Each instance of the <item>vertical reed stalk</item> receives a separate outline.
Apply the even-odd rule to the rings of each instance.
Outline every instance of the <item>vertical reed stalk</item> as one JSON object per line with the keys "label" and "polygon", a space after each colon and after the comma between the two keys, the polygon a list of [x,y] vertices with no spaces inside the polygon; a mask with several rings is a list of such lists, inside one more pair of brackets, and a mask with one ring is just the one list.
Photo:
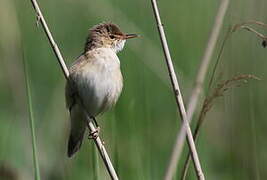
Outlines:
{"label": "vertical reed stalk", "polygon": [[[198,104],[199,96],[203,89],[203,85],[207,72],[216,44],[218,39],[225,15],[229,5],[229,0],[221,0],[221,3],[216,16],[214,24],[212,28],[211,34],[207,43],[207,47],[206,48],[200,64],[199,70],[196,77],[195,86],[191,93],[189,100],[188,107],[188,117],[187,115],[189,124],[190,123],[193,117],[194,111],[195,113],[197,102]],[[167,169],[165,173],[165,180],[169,180],[174,176],[183,148],[186,134],[185,129],[184,127],[181,127],[177,134],[176,140],[172,152],[169,163]]]}
{"label": "vertical reed stalk", "polygon": [[[48,39],[53,50],[56,56],[60,66],[63,72],[66,79],[67,80],[68,80],[69,72],[62,55],[56,43],[53,38],[51,33],[45,20],[42,13],[36,0],[31,0],[33,7],[35,10],[37,16],[37,20],[38,24],[40,22]],[[94,138],[95,145],[96,145],[99,152],[105,165],[108,172],[112,180],[117,180],[119,179],[116,173],[111,161],[105,148],[99,136],[98,138]],[[97,130],[96,129],[93,123],[89,118],[89,115],[88,118],[88,127],[91,132],[95,132]],[[85,113],[87,113],[85,109],[84,108]]]}
{"label": "vertical reed stalk", "polygon": [[[161,22],[159,11],[157,5],[156,0],[151,0],[152,5],[154,14],[156,20],[159,33],[163,50],[164,52],[165,58],[169,73],[175,97],[175,98],[183,125],[185,129],[187,137],[187,140],[192,158],[194,163],[196,174],[198,178],[198,179],[203,180],[205,179],[198,156],[194,142],[191,130],[189,124],[187,120],[187,116],[181,93],[177,79],[172,62],[164,30],[163,26]],[[164,179],[171,179],[171,177],[167,177]]]}
{"label": "vertical reed stalk", "polygon": [[33,162],[34,168],[35,180],[39,180],[41,179],[40,177],[39,164],[37,154],[36,140],[35,129],[34,120],[32,104],[31,90],[30,86],[30,82],[28,72],[28,66],[26,61],[24,58],[24,54],[23,56],[24,74],[26,86],[27,99],[28,103],[29,121],[30,128],[31,132],[32,150],[33,156]]}

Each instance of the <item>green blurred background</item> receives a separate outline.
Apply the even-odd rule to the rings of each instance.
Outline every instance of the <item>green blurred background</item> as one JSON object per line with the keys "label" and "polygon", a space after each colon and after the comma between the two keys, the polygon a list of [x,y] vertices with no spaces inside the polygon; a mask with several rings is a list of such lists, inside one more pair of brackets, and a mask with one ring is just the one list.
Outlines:
{"label": "green blurred background", "polygon": [[[150,0],[137,0],[133,1],[117,0],[39,0],[41,8],[54,37],[68,65],[82,52],[89,27],[104,21],[111,21],[119,25],[124,32],[141,34],[142,38],[128,41],[124,50],[119,53],[124,79],[124,89],[116,107],[98,118],[101,129],[101,135],[121,179],[126,180],[152,180],[162,179],[166,168],[180,123],[174,98],[171,90],[166,67],[151,7]],[[70,124],[64,98],[64,78],[42,28],[36,28],[36,19],[30,0],[0,0],[0,7],[0,179],[4,171],[8,171],[19,180],[34,179],[31,142],[23,68],[23,57],[28,62],[33,102],[38,154],[40,164],[41,178],[51,180],[95,179],[94,146],[92,141],[85,140],[80,152],[70,159],[65,155]],[[207,115],[198,144],[198,151],[206,177],[210,180],[252,180],[267,179],[267,123],[266,119],[267,97],[267,51],[261,45],[261,41],[250,32],[238,31],[227,41],[218,70],[222,75],[221,79],[228,79],[237,74],[253,74],[261,78],[261,81],[250,81],[241,87],[231,89],[214,103],[213,108]],[[210,0],[199,1],[187,0],[159,0],[158,3],[178,78],[180,82],[185,102],[187,101],[194,83],[195,76],[209,36],[220,1]],[[257,20],[267,23],[267,0],[231,0],[229,7],[208,75],[209,79],[217,55],[225,35],[230,26],[250,20]],[[98,179],[110,179],[104,167],[103,163],[99,159],[98,172]],[[185,151],[177,169],[176,179],[180,177],[181,165],[187,152]],[[195,118],[197,119],[203,98],[209,93],[205,91],[202,95]],[[196,179],[191,165],[189,179]],[[267,30],[259,29],[260,32],[267,34]]]}

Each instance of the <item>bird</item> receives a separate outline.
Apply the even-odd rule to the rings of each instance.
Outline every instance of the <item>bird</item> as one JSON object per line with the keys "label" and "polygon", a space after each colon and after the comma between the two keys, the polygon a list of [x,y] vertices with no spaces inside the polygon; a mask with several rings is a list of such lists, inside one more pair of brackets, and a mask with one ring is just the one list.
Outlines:
{"label": "bird", "polygon": [[65,94],[66,106],[69,111],[71,124],[67,152],[68,157],[72,157],[81,147],[86,128],[87,127],[88,117],[96,122],[96,116],[105,112],[115,105],[121,93],[123,86],[123,78],[120,67],[120,61],[117,55],[123,48],[127,39],[138,37],[138,34],[128,34],[124,33],[120,30],[119,26],[110,22],[106,23],[105,22],[96,25],[91,28],[85,44],[83,53],[74,61],[69,68],[69,76],[65,88]]}

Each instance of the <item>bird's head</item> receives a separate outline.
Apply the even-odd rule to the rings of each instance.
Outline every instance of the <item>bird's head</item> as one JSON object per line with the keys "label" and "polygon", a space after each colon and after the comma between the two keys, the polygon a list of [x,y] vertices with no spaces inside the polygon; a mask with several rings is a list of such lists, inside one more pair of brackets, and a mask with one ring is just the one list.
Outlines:
{"label": "bird's head", "polygon": [[105,48],[110,48],[116,52],[116,53],[122,50],[127,39],[138,37],[138,35],[134,34],[126,34],[121,31],[117,25],[110,23],[102,23],[95,26],[91,29],[90,30],[85,46],[85,52],[92,49],[104,47]]}

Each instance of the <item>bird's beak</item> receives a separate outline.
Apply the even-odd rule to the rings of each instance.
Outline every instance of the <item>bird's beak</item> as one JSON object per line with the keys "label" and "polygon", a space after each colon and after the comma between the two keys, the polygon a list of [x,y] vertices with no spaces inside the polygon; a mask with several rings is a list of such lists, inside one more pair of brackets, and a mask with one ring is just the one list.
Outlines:
{"label": "bird's beak", "polygon": [[127,39],[129,39],[139,37],[139,35],[135,34],[126,34],[124,38]]}

